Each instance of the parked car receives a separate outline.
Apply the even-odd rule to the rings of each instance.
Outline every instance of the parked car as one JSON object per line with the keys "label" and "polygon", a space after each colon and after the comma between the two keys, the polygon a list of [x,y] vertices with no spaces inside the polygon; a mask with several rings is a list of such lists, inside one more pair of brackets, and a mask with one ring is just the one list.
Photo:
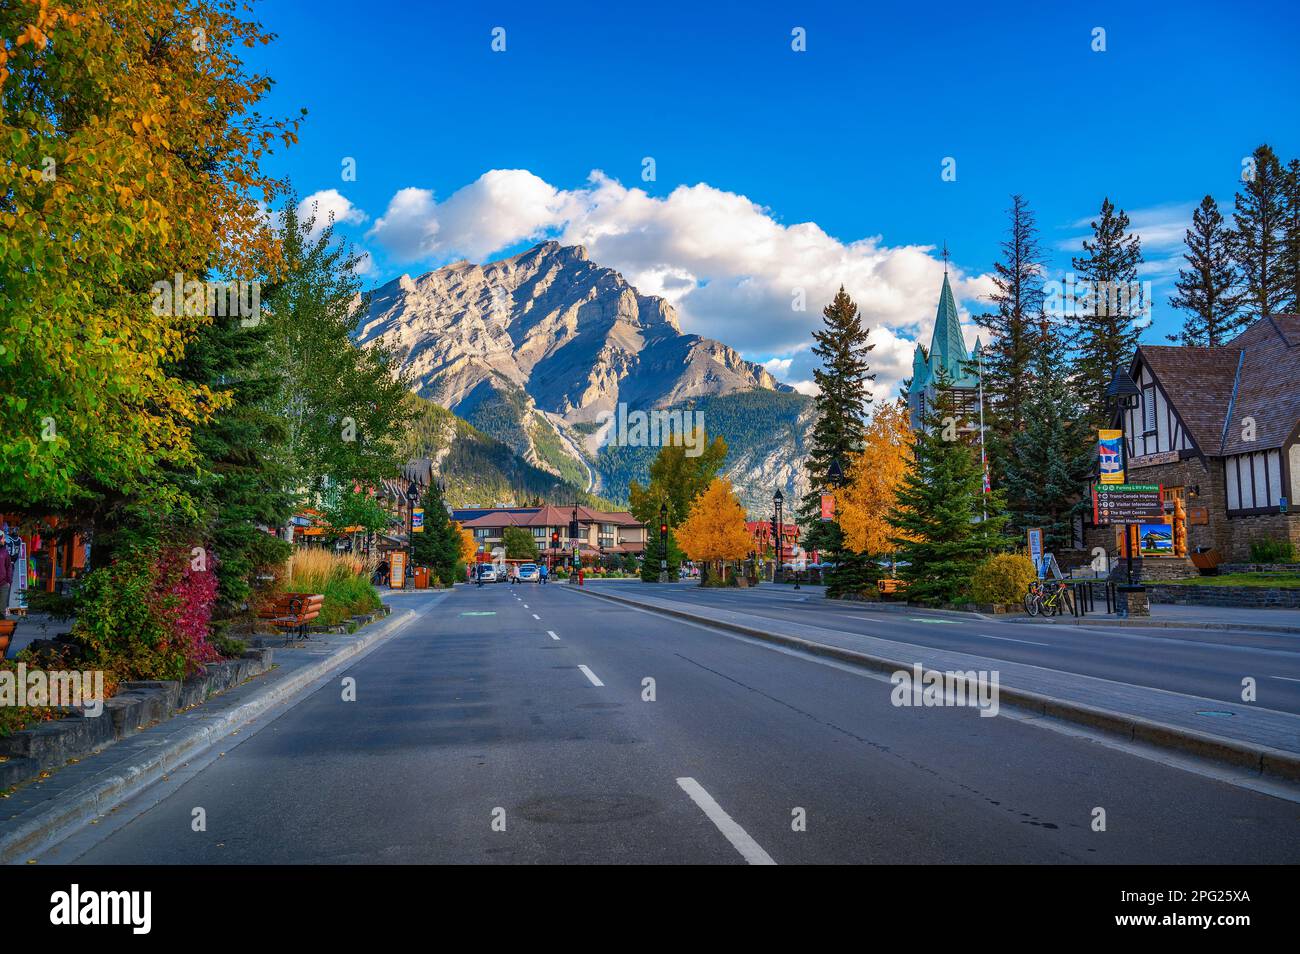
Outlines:
{"label": "parked car", "polygon": [[532,563],[526,563],[518,565],[517,576],[518,582],[539,582],[539,574],[537,565]]}
{"label": "parked car", "polygon": [[498,575],[495,566],[489,563],[485,563],[478,566],[478,580],[485,583],[494,582],[498,582]]}

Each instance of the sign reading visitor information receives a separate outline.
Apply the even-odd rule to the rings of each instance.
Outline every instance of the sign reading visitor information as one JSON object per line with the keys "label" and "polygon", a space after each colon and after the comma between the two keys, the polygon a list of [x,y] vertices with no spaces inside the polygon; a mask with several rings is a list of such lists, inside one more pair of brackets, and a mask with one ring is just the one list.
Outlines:
{"label": "sign reading visitor information", "polygon": [[1163,516],[1162,491],[1160,485],[1132,484],[1121,484],[1115,485],[1097,484],[1093,486],[1094,524],[1101,525],[1116,523],[1142,523],[1151,520],[1160,520]]}
{"label": "sign reading visitor information", "polygon": [[1125,477],[1122,459],[1122,449],[1123,431],[1102,429],[1098,433],[1098,444],[1100,483],[1107,485],[1123,485]]}

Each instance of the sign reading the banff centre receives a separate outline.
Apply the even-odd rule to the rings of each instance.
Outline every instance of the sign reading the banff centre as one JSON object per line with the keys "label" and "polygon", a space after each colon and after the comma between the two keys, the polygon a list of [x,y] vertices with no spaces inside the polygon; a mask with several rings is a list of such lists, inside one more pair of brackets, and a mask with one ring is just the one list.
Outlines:
{"label": "sign reading the banff centre", "polygon": [[1116,523],[1139,523],[1163,518],[1162,489],[1160,485],[1135,484],[1097,484],[1093,486],[1094,524],[1101,525]]}

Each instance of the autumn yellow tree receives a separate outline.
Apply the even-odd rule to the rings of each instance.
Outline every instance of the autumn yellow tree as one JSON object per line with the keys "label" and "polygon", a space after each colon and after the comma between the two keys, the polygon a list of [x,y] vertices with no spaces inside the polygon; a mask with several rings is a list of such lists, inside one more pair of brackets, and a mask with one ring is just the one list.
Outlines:
{"label": "autumn yellow tree", "polygon": [[461,560],[467,564],[472,564],[478,551],[478,545],[471,530],[466,528],[458,522],[453,521],[453,525],[460,535],[460,550]]}
{"label": "autumn yellow tree", "polygon": [[14,0],[0,5],[0,249],[0,433],[0,504],[57,506],[129,493],[163,467],[194,467],[191,429],[225,404],[229,396],[183,379],[176,371],[188,343],[209,319],[209,281],[255,281],[254,263],[273,259],[276,240],[264,210],[281,185],[259,169],[275,143],[292,144],[298,123],[268,120],[253,109],[272,81],[244,68],[243,51],[273,38],[244,16],[244,0]]}
{"label": "autumn yellow tree", "polygon": [[913,438],[906,404],[902,400],[883,405],[877,410],[866,431],[863,449],[850,461],[847,483],[837,496],[838,517],[845,536],[845,546],[854,552],[875,557],[893,551],[888,539],[898,533],[885,519],[895,505],[897,490],[910,464]]}
{"label": "autumn yellow tree", "polygon": [[682,549],[690,559],[716,565],[722,561],[743,559],[752,548],[752,539],[746,527],[745,511],[733,492],[730,482],[724,478],[715,478],[704,492],[695,499],[685,520],[676,530],[677,538]]}

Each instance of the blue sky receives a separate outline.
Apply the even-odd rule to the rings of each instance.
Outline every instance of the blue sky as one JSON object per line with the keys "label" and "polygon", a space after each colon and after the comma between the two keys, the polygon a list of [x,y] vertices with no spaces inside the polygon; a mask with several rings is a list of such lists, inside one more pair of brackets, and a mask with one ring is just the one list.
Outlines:
{"label": "blue sky", "polygon": [[[267,1],[256,14],[280,38],[252,61],[276,80],[267,113],[310,111],[298,145],[276,156],[271,167],[338,215],[341,231],[369,254],[367,280],[377,283],[459,259],[501,258],[548,236],[588,244],[594,260],[618,268],[644,291],[665,294],[677,304],[687,330],[719,337],[793,382],[811,376],[805,342],[830,291],[843,280],[877,330],[882,388],[898,380],[917,334],[928,339],[942,268],[934,248],[947,241],[963,307],[978,312],[1012,191],[1027,196],[1058,274],[1106,194],[1131,213],[1144,239],[1157,302],[1150,339],[1162,338],[1182,321],[1165,303],[1191,208],[1207,192],[1229,205],[1245,155],[1266,140],[1286,159],[1299,155],[1300,6],[1294,3],[906,4],[745,3],[729,4],[443,4]],[[806,52],[791,49],[794,28],[806,30]],[[345,156],[356,160],[356,181],[340,177]],[[945,157],[956,161],[956,181],[940,177]],[[496,27],[504,28],[505,52],[491,50]],[[1097,27],[1105,30],[1105,52],[1092,50]],[[647,156],[654,160],[654,181],[643,178]]]}

